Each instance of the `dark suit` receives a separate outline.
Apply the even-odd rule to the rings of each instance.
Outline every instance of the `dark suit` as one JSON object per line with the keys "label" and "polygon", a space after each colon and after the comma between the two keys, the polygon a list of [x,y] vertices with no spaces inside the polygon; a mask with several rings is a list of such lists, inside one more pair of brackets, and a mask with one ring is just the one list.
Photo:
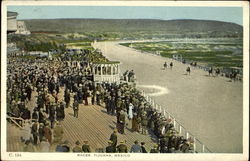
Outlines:
{"label": "dark suit", "polygon": [[117,146],[117,134],[113,133],[112,133],[110,137],[110,139],[112,142],[112,146],[115,147]]}
{"label": "dark suit", "polygon": [[114,146],[110,145],[111,146],[106,147],[106,153],[115,153],[116,152],[116,148]]}
{"label": "dark suit", "polygon": [[86,153],[91,152],[90,147],[88,144],[83,144],[82,149],[83,152],[88,152]]}

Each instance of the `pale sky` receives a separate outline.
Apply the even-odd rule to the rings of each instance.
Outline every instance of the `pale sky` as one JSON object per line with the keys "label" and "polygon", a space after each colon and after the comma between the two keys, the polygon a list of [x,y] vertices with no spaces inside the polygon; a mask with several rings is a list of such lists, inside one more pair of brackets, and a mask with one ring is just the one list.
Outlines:
{"label": "pale sky", "polygon": [[9,6],[6,8],[10,11],[18,12],[18,16],[17,19],[47,19],[70,18],[91,18],[114,19],[160,19],[164,20],[183,19],[215,20],[220,21],[231,22],[243,25],[243,9],[240,7],[179,7],[159,6],[161,7],[153,6],[92,6]]}

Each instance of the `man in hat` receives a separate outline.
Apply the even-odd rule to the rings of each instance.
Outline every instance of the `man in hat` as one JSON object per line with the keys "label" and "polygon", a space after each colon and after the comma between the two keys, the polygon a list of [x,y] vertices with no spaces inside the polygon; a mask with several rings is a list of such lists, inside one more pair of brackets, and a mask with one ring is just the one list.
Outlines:
{"label": "man in hat", "polygon": [[145,145],[145,142],[141,142],[141,145],[142,153],[147,153],[146,149],[144,145]]}
{"label": "man in hat", "polygon": [[169,138],[165,133],[162,137],[161,139],[160,137],[160,152],[163,153],[164,153],[166,148],[168,145]]}
{"label": "man in hat", "polygon": [[111,133],[110,139],[112,142],[112,146],[115,148],[117,145],[117,130],[116,128],[112,134]]}
{"label": "man in hat", "polygon": [[79,104],[77,100],[75,99],[73,104],[74,116],[74,117],[78,118]]}
{"label": "man in hat", "polygon": [[141,153],[142,151],[140,144],[139,146],[137,139],[134,143],[134,145],[132,145],[130,152],[133,153]]}
{"label": "man in hat", "polygon": [[78,153],[82,152],[82,148],[80,146],[80,142],[77,140],[75,144],[75,146],[72,151],[74,152],[78,152]]}
{"label": "man in hat", "polygon": [[115,101],[115,97],[111,97],[111,99],[109,103],[109,106],[111,114],[114,115],[115,113],[116,106]]}
{"label": "man in hat", "polygon": [[142,134],[146,135],[147,133],[147,127],[148,121],[147,117],[146,113],[147,115],[146,111],[144,111],[141,118]]}
{"label": "man in hat", "polygon": [[159,153],[158,146],[156,143],[150,151],[150,153]]}
{"label": "man in hat", "polygon": [[46,140],[47,138],[50,144],[52,143],[52,132],[50,127],[48,122],[47,124],[46,122],[44,129],[44,135],[46,138]]}
{"label": "man in hat", "polygon": [[55,150],[57,152],[63,152],[63,150],[62,146],[64,142],[62,141],[58,143]]}
{"label": "man in hat", "polygon": [[186,140],[184,140],[182,145],[180,145],[180,150],[184,153],[188,153],[190,148],[190,144],[189,146],[190,142],[187,141],[189,140],[184,139]]}
{"label": "man in hat", "polygon": [[135,132],[139,132],[138,128],[139,129],[138,117],[136,112],[135,114],[134,112],[132,120],[132,131]]}
{"label": "man in hat", "polygon": [[62,150],[62,152],[70,152],[70,146],[68,145],[69,143],[66,139],[62,145],[61,144]]}
{"label": "man in hat", "polygon": [[67,88],[64,93],[64,100],[66,103],[66,108],[68,108],[70,103],[70,93]]}
{"label": "man in hat", "polygon": [[65,113],[64,108],[65,110],[65,104],[66,106],[65,102],[61,102],[59,106],[58,104],[56,107],[56,118],[58,121],[62,121],[65,117]]}
{"label": "man in hat", "polygon": [[118,125],[119,129],[118,129],[121,134],[125,134],[124,130],[125,126],[125,122],[126,120],[125,115],[123,110],[121,110],[120,113],[118,122],[119,126]]}
{"label": "man in hat", "polygon": [[82,146],[82,151],[85,153],[90,153],[91,151],[90,147],[87,140],[85,140],[83,145]]}
{"label": "man in hat", "polygon": [[128,152],[127,147],[125,144],[125,141],[121,141],[119,145],[117,147],[117,152],[122,153],[127,153]]}
{"label": "man in hat", "polygon": [[38,141],[38,128],[39,124],[37,120],[36,119],[31,128],[31,132],[33,136],[34,145],[37,145]]}
{"label": "man in hat", "polygon": [[58,106],[54,103],[52,104],[51,104],[49,112],[49,119],[51,123],[51,128],[54,128],[54,126],[56,119],[56,106]]}
{"label": "man in hat", "polygon": [[110,139],[108,142],[108,146],[106,148],[106,153],[115,153],[116,151],[116,147],[113,146],[113,143]]}
{"label": "man in hat", "polygon": [[32,119],[38,120],[39,118],[39,113],[37,109],[38,108],[34,108],[32,115]]}
{"label": "man in hat", "polygon": [[44,125],[45,124],[41,123],[40,122],[38,132],[39,136],[39,140],[41,143],[43,136],[44,138]]}

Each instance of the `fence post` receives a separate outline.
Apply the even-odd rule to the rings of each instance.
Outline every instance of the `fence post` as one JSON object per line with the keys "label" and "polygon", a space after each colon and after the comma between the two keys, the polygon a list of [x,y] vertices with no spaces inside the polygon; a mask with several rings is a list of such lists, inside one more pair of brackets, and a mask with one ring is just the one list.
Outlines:
{"label": "fence post", "polygon": [[202,151],[204,154],[205,150],[205,145],[203,143],[202,147]]}
{"label": "fence post", "polygon": [[186,139],[190,138],[189,137],[189,133],[187,131],[186,133]]}
{"label": "fence post", "polygon": [[179,132],[180,136],[182,131],[182,126],[180,125]]}
{"label": "fence post", "polygon": [[193,147],[194,149],[193,148],[195,154],[196,150],[196,138],[194,137]]}
{"label": "fence post", "polygon": [[174,117],[173,119],[173,123],[174,129],[176,126],[176,122]]}

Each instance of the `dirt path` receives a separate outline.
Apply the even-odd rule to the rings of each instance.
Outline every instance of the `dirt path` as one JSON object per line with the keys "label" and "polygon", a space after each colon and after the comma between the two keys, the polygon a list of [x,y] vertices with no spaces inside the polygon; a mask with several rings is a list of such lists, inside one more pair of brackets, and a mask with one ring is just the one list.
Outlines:
{"label": "dirt path", "polygon": [[[218,77],[220,78],[208,77],[208,73],[198,69],[191,68],[191,75],[185,75],[186,65],[173,60],[149,54],[143,54],[133,49],[118,45],[118,42],[99,42],[94,44],[95,47],[101,49],[106,57],[111,60],[117,60],[121,61],[121,71],[134,69],[139,85],[145,86],[154,85],[159,86],[168,90],[166,94],[153,97],[157,103],[164,107],[186,128],[206,145],[214,152],[222,152],[235,153],[242,152],[242,125],[243,121],[242,117],[243,107],[243,86],[242,82],[228,82],[228,78]],[[169,64],[172,60],[174,64],[173,69],[161,70],[162,66],[165,61]]]}

